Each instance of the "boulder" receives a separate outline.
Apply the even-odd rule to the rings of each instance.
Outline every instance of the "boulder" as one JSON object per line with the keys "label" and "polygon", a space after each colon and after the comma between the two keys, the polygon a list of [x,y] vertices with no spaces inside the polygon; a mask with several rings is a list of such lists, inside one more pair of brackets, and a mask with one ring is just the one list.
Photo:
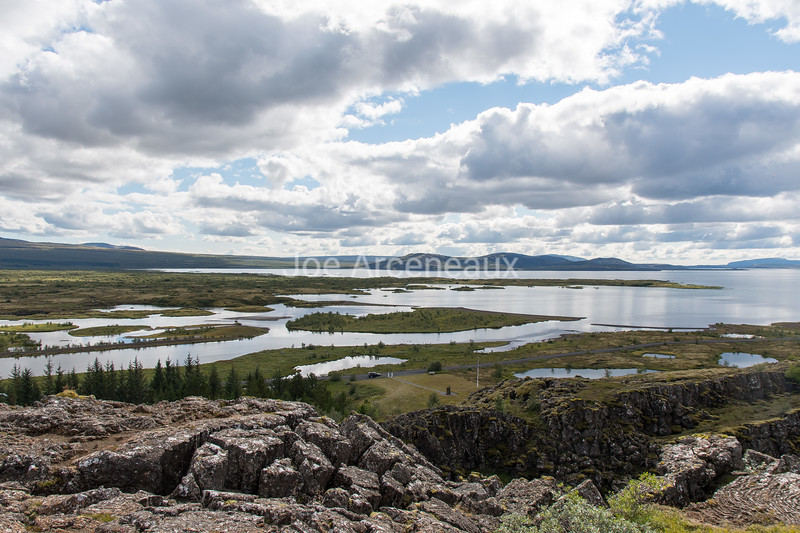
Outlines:
{"label": "boulder", "polygon": [[663,446],[661,454],[661,461],[658,467],[659,472],[664,478],[666,486],[658,497],[659,501],[668,505],[683,506],[695,501],[705,499],[716,480],[724,475],[743,468],[742,447],[737,438],[721,435],[683,437],[675,444]]}
{"label": "boulder", "polygon": [[275,461],[260,472],[259,489],[258,495],[265,498],[279,498],[293,496],[300,493],[303,483],[301,475],[294,467],[290,459],[286,458]]}
{"label": "boulder", "polygon": [[317,495],[323,493],[327,487],[328,482],[335,470],[332,464],[318,446],[298,439],[293,445],[290,451],[290,454],[303,482],[303,490],[306,494],[313,495]]}

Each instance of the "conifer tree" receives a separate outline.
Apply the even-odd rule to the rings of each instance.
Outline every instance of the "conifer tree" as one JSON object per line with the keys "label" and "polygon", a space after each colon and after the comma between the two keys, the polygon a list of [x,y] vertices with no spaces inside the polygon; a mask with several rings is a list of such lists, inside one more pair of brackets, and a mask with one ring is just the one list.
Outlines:
{"label": "conifer tree", "polygon": [[45,367],[44,382],[43,394],[48,395],[54,394],[57,392],[53,376],[53,368],[52,361],[50,357],[48,357]]}
{"label": "conifer tree", "polygon": [[248,374],[246,387],[248,396],[261,397],[268,397],[268,392],[264,377],[260,372],[260,368],[257,366],[255,370]]}
{"label": "conifer tree", "polygon": [[80,388],[80,393],[87,395],[93,395],[98,398],[103,397],[106,387],[106,377],[102,365],[96,357],[94,362],[87,366],[87,370]]}
{"label": "conifer tree", "polygon": [[117,373],[113,362],[106,362],[104,372],[105,380],[103,384],[103,389],[100,398],[111,400],[120,400],[120,390],[119,377]]}
{"label": "conifer tree", "polygon": [[229,399],[236,399],[242,396],[242,389],[240,379],[237,372],[232,365],[229,374],[226,381],[225,388],[226,397]]}
{"label": "conifer tree", "polygon": [[31,370],[26,368],[20,373],[19,386],[19,390],[17,391],[18,403],[20,405],[30,405],[37,401],[42,397],[41,392]]}
{"label": "conifer tree", "polygon": [[172,401],[182,398],[183,386],[183,379],[180,365],[177,363],[172,363],[168,357],[165,362],[164,372],[165,390],[165,399]]}
{"label": "conifer tree", "polygon": [[150,386],[152,399],[153,402],[157,402],[165,398],[165,382],[164,371],[160,358],[157,362],[151,382]]}
{"label": "conifer tree", "polygon": [[80,389],[81,385],[80,379],[76,372],[74,367],[73,367],[67,377],[67,386],[72,390],[77,391]]}
{"label": "conifer tree", "polygon": [[206,394],[206,386],[203,374],[200,369],[200,365],[199,358],[193,359],[190,353],[188,354],[184,366],[184,373],[183,392],[182,396],[201,396]]}
{"label": "conifer tree", "polygon": [[56,370],[53,386],[53,394],[57,394],[63,391],[67,384],[64,372],[60,364]]}
{"label": "conifer tree", "polygon": [[136,404],[147,402],[147,388],[142,365],[136,357],[134,361],[130,362],[125,373],[124,388],[124,401]]}
{"label": "conifer tree", "polygon": [[208,379],[207,394],[210,399],[218,399],[222,391],[222,384],[218,372],[216,365],[212,365],[209,374]]}
{"label": "conifer tree", "polygon": [[20,401],[19,393],[21,389],[21,370],[16,363],[12,366],[12,371],[10,377],[10,381],[8,395],[9,395],[8,400],[10,405],[20,405],[19,399]]}

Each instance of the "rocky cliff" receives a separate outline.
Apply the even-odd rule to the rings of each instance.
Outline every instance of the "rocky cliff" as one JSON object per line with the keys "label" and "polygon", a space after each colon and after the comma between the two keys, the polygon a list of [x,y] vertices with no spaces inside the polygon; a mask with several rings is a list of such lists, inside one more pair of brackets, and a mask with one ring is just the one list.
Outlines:
{"label": "rocky cliff", "polygon": [[209,401],[198,397],[148,406],[86,399],[49,397],[31,408],[0,408],[0,531],[154,531],[407,532],[414,531],[469,532],[492,531],[499,523],[499,517],[507,513],[534,514],[563,494],[554,479],[527,481],[520,478],[504,487],[496,477],[470,476],[462,481],[445,481],[440,470],[413,448],[396,438],[366,416],[352,415],[340,424],[320,416],[307,404],[268,400]]}
{"label": "rocky cliff", "polygon": [[[474,469],[504,472],[532,477],[549,475],[574,483],[590,477],[600,488],[610,489],[615,480],[624,479],[637,472],[656,467],[659,450],[652,437],[674,434],[696,427],[699,421],[710,416],[706,409],[722,406],[734,401],[750,402],[785,392],[790,387],[781,371],[732,371],[712,378],[649,383],[631,378],[626,386],[599,395],[589,380],[532,379],[507,381],[471,395],[467,407],[446,407],[404,414],[384,423],[389,432],[414,445],[435,464],[451,475],[457,476]],[[769,429],[751,430],[750,442],[778,442],[789,433],[800,437],[800,425],[776,421]],[[777,455],[795,450],[763,444],[762,451]]]}
{"label": "rocky cliff", "polygon": [[[717,524],[763,522],[766,518],[800,525],[800,459],[790,454],[776,458],[743,449],[737,438],[713,435],[686,437],[660,448],[631,428],[658,413],[676,412],[656,402],[655,395],[685,398],[713,397],[701,390],[720,390],[727,394],[743,394],[743,383],[778,387],[781,380],[763,376],[699,386],[677,394],[661,387],[616,397],[619,404],[601,405],[565,394],[581,390],[580,381],[547,381],[506,384],[475,398],[477,405],[495,394],[494,403],[522,401],[533,416],[526,419],[486,408],[449,408],[407,418],[428,457],[364,415],[352,415],[340,423],[320,416],[307,404],[247,398],[235,401],[210,401],[198,397],[148,406],[77,398],[49,397],[29,409],[0,405],[0,531],[71,531],[124,532],[148,531],[395,532],[490,532],[508,515],[539,516],[541,509],[564,500],[564,487],[554,477],[518,478],[504,485],[497,477],[471,473],[458,478],[459,460],[476,465],[500,465],[517,471],[565,473],[574,480],[601,464],[603,453],[610,453],[603,476],[634,469],[622,462],[641,452],[639,464],[652,464],[660,474],[656,501],[689,509],[697,518]],[[606,504],[594,484],[587,480],[573,490],[596,505]],[[398,418],[387,427],[400,434]],[[741,502],[759,503],[743,512]],[[719,487],[730,476],[736,477],[732,483]],[[630,413],[624,425],[619,413]]]}
{"label": "rocky cliff", "polygon": [[744,424],[736,430],[735,434],[745,447],[773,456],[780,456],[784,454],[800,454],[800,410],[795,410],[780,417],[757,423]]}

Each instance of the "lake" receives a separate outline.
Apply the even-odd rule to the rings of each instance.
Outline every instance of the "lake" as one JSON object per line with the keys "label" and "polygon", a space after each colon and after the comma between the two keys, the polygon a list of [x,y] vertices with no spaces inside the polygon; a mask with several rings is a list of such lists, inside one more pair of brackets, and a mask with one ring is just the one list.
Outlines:
{"label": "lake", "polygon": [[[103,362],[112,361],[117,368],[124,367],[136,357],[146,367],[153,367],[158,360],[184,361],[188,352],[203,363],[230,359],[255,351],[309,344],[342,346],[346,345],[414,343],[418,344],[479,341],[507,341],[518,344],[554,338],[566,332],[610,331],[635,327],[700,329],[717,322],[761,324],[800,320],[800,270],[769,269],[765,270],[708,270],[641,272],[540,271],[505,273],[469,273],[486,277],[516,276],[527,278],[629,279],[657,279],[696,284],[723,286],[721,290],[692,290],[659,288],[588,286],[582,289],[554,287],[510,287],[500,290],[457,291],[449,290],[420,290],[398,293],[377,289],[347,300],[358,305],[329,307],[322,309],[302,309],[276,305],[271,313],[255,314],[213,309],[214,315],[199,317],[163,317],[156,314],[144,319],[83,319],[71,321],[80,327],[108,325],[142,325],[157,328],[203,324],[239,323],[271,328],[268,334],[252,339],[177,346],[163,346],[148,348],[128,348],[104,352],[84,352],[52,356],[53,364],[67,371],[74,368],[81,373],[96,357]],[[286,320],[322,310],[358,315],[408,310],[415,306],[463,307],[491,311],[582,317],[579,321],[561,322],[553,321],[496,329],[486,329],[452,333],[422,334],[315,333],[286,330]],[[66,331],[30,335],[46,345],[57,345],[124,340],[124,336],[79,338],[69,336]],[[47,357],[10,358],[0,359],[0,376],[8,377],[14,364],[41,374],[46,363]],[[327,295],[294,295],[305,300],[343,300],[342,294]],[[328,275],[349,275],[366,277],[368,273],[344,269],[328,271]],[[403,271],[380,272],[368,271],[369,275],[392,275],[398,277],[398,284],[405,283]],[[279,274],[284,271],[270,270],[225,270],[231,273],[241,272]],[[463,273],[453,273],[455,277],[463,277]],[[369,306],[380,303],[389,307]],[[23,323],[1,321],[0,324]]]}

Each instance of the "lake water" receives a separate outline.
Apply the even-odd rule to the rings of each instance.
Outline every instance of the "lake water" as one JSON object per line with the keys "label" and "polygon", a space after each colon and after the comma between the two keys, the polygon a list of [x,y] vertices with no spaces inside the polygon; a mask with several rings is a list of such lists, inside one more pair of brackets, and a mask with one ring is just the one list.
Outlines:
{"label": "lake water", "polygon": [[307,365],[300,365],[294,368],[304,377],[308,377],[312,373],[318,376],[324,376],[331,372],[357,368],[369,368],[381,365],[400,364],[407,360],[393,357],[382,357],[366,355],[361,356],[350,356],[337,360]]}
{"label": "lake water", "polygon": [[[383,343],[418,344],[479,341],[505,341],[520,344],[554,338],[565,332],[609,331],[636,327],[659,328],[703,328],[716,322],[762,324],[800,320],[800,270],[781,270],[620,272],[550,272],[480,273],[486,277],[517,276],[527,278],[635,279],[657,279],[696,284],[723,286],[723,290],[691,290],[656,288],[588,286],[582,289],[554,287],[509,287],[499,290],[454,291],[452,286],[444,290],[421,290],[399,293],[376,289],[348,300],[358,305],[310,309],[275,306],[273,312],[258,314],[213,309],[214,315],[199,317],[166,317],[156,314],[144,319],[89,319],[71,320],[80,327],[111,325],[141,325],[161,329],[168,327],[239,322],[243,324],[270,328],[269,333],[253,339],[188,345],[122,349],[103,352],[84,352],[52,356],[54,366],[82,371],[96,358],[103,362],[112,361],[117,368],[124,367],[136,357],[145,367],[153,367],[158,360],[184,361],[189,353],[204,363],[230,359],[255,351],[309,344],[346,346]],[[452,333],[422,334],[315,333],[286,330],[286,320],[322,310],[358,315],[408,310],[414,306],[462,307],[494,311],[580,317],[577,321],[562,322],[552,321],[498,329],[486,329]],[[70,344],[124,341],[138,332],[124,336],[79,338],[70,336],[66,331],[31,335],[45,345],[60,346]],[[0,376],[8,376],[14,364],[42,373],[47,357],[0,358]],[[342,294],[297,296],[307,300],[342,300]],[[353,275],[367,277],[363,271],[329,271],[329,275]],[[379,274],[399,276],[407,273],[392,271]],[[281,274],[280,270],[261,270],[265,274]],[[22,324],[0,320],[0,324]],[[390,305],[381,308],[370,304]]]}
{"label": "lake water", "polygon": [[635,368],[594,369],[580,368],[576,369],[560,368],[552,368],[537,368],[525,372],[514,374],[515,377],[522,378],[528,377],[533,378],[545,378],[549,377],[556,378],[564,378],[579,377],[591,379],[598,379],[606,377],[613,377],[629,375],[639,373],[651,373],[655,370],[646,370],[642,372]]}
{"label": "lake water", "polygon": [[740,352],[726,352],[721,354],[720,355],[719,364],[723,366],[727,366],[739,368],[743,368],[752,366],[763,363],[778,363],[776,359],[756,354]]}

